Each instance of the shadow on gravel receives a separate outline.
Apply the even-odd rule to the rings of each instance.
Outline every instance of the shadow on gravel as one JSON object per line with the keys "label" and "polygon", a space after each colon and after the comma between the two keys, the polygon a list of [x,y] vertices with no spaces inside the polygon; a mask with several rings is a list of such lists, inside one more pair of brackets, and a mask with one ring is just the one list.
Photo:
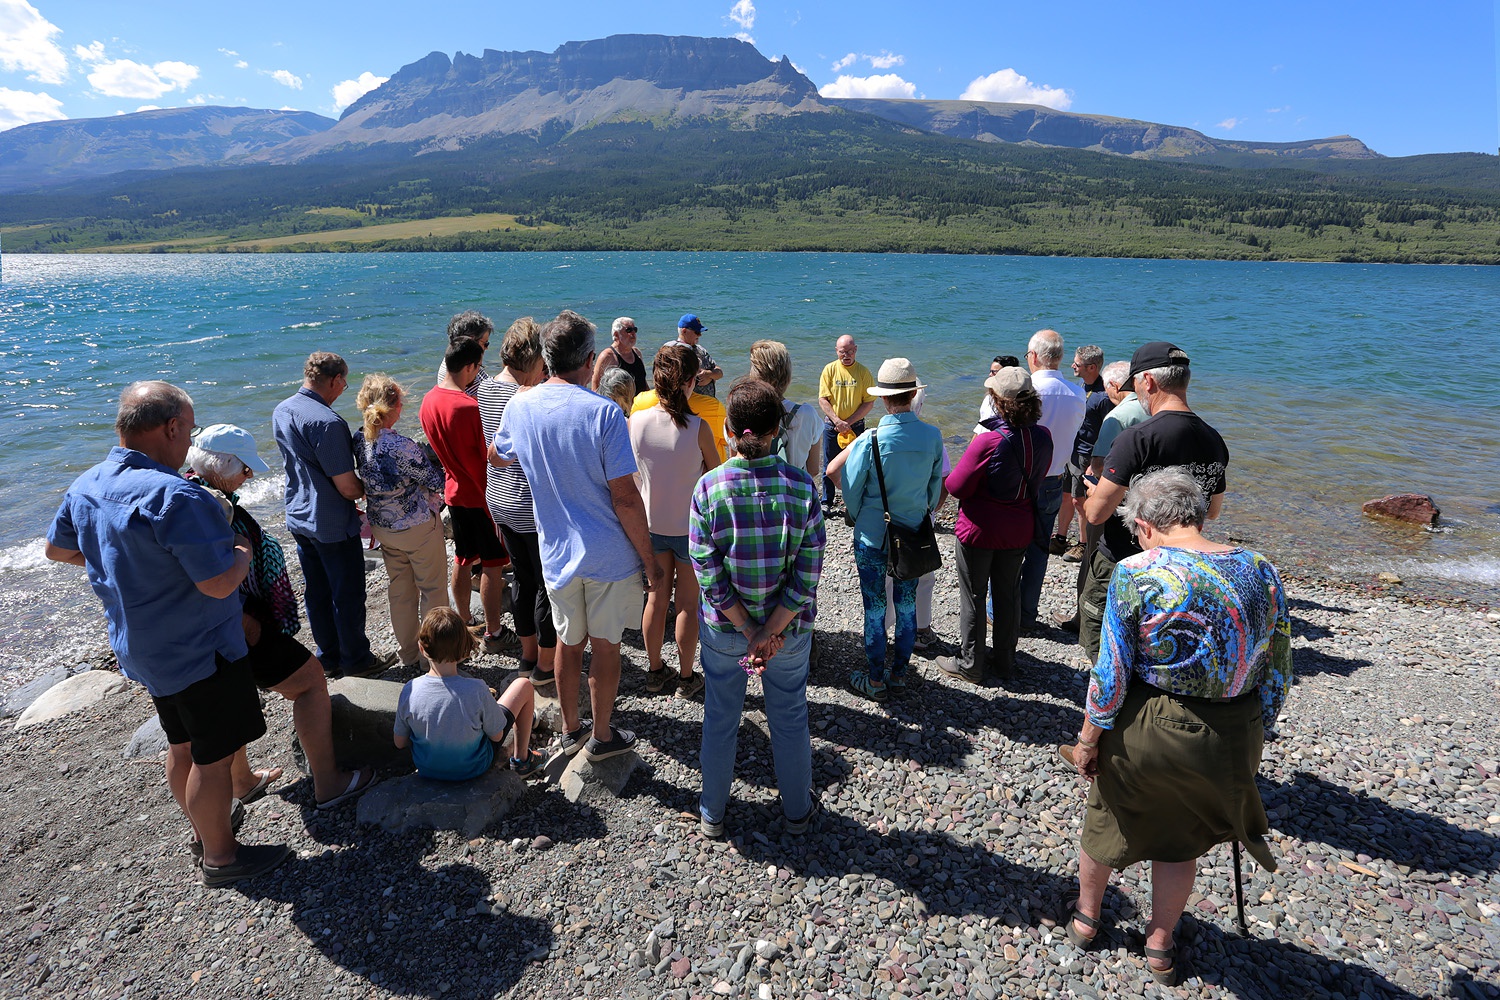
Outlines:
{"label": "shadow on gravel", "polygon": [[422,860],[434,847],[431,832],[395,836],[361,826],[351,839],[350,848],[290,862],[274,878],[246,884],[246,898],[275,900],[292,906],[295,929],[335,964],[390,992],[422,996],[494,996],[512,988],[532,961],[545,957],[552,943],[551,922],[509,912],[497,903],[496,914],[474,914],[474,907],[499,890],[483,871],[469,864],[452,863],[435,868],[424,867]]}
{"label": "shadow on gravel", "polygon": [[1370,660],[1330,655],[1315,649],[1305,647],[1293,649],[1294,675],[1299,678],[1316,674],[1329,674],[1346,677],[1351,675],[1356,671],[1370,665]]}
{"label": "shadow on gravel", "polygon": [[1316,841],[1428,872],[1477,875],[1499,870],[1500,838],[1479,831],[1467,830],[1421,812],[1400,808],[1304,772],[1296,772],[1292,781],[1281,786],[1259,777],[1261,792],[1275,828],[1305,841]]}
{"label": "shadow on gravel", "polygon": [[1414,998],[1413,994],[1356,961],[1346,962],[1308,951],[1304,947],[1285,941],[1256,937],[1243,938],[1228,928],[1185,917],[1176,936],[1187,944],[1183,969],[1241,999],[1321,996]]}

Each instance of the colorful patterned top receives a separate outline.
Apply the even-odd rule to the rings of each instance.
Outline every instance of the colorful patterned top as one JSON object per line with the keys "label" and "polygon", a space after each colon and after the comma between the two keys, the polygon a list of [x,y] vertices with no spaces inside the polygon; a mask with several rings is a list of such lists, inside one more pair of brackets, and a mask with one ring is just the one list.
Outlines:
{"label": "colorful patterned top", "polygon": [[765,622],[779,604],[798,611],[786,630],[795,634],[812,628],[816,612],[815,593],[821,570],[825,530],[817,489],[810,475],[773,455],[751,460],[735,457],[702,476],[694,490],[689,525],[689,551],[702,592],[701,611],[705,624],[720,631],[737,631],[723,611],[739,599],[754,622]]}
{"label": "colorful patterned top", "polygon": [[1239,548],[1215,554],[1163,546],[1129,557],[1119,563],[1109,586],[1099,659],[1092,672],[1086,706],[1088,720],[1105,729],[1111,728],[1133,678],[1178,695],[1223,701],[1258,687],[1265,724],[1273,724],[1293,677],[1290,622],[1283,586],[1275,567],[1259,553]]}
{"label": "colorful patterned top", "polygon": [[362,428],[355,433],[353,443],[359,475],[365,485],[368,517],[373,524],[392,531],[407,530],[425,523],[433,516],[427,495],[444,489],[444,474],[429,459],[423,449],[411,439],[387,427],[374,442],[367,441]]}

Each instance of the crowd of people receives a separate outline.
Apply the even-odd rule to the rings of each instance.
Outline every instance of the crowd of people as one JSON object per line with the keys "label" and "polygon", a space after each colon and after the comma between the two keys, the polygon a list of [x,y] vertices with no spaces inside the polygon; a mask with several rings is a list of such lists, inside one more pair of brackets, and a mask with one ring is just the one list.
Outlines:
{"label": "crowd of people", "polygon": [[[198,429],[192,399],[168,382],[135,382],[120,397],[117,448],[70,487],[48,533],[48,557],[83,567],[104,604],[120,668],[150,691],[170,743],[167,782],[187,817],[204,884],[224,885],[271,870],[290,854],[286,845],[240,845],[236,818],[281,772],[252,769],[245,747],[265,732],[256,687],[288,697],[321,810],[347,803],[375,783],[374,770],[339,771],[333,758],[327,678],[408,668],[392,737],[427,778],[465,781],[491,768],[496,744],[512,743],[508,766],[526,777],[540,773],[547,755],[530,747],[534,689],[555,687],[563,722],[549,753],[601,760],[633,751],[638,739],[614,720],[624,632],[642,631],[648,692],[702,699],[700,830],[711,838],[725,834],[740,717],[751,676],[762,688],[786,833],[804,833],[816,819],[806,698],[824,559],[853,559],[863,600],[863,658],[848,671],[849,690],[876,702],[902,695],[914,674],[913,653],[934,647],[935,520],[952,497],[958,505],[950,558],[960,597],[956,655],[936,659],[938,674],[975,686],[1015,677],[1018,636],[1050,625],[1077,633],[1092,672],[1082,732],[1059,752],[1091,782],[1069,938],[1087,948],[1099,933],[1109,874],[1141,860],[1154,862],[1148,968],[1164,983],[1176,975],[1173,934],[1202,852],[1230,839],[1273,868],[1254,771],[1291,679],[1289,622],[1279,577],[1265,558],[1202,534],[1224,501],[1228,452],[1221,436],[1188,406],[1191,359],[1174,344],[1153,341],[1111,365],[1093,344],[1074,350],[1075,383],[1060,375],[1065,340],[1053,329],[1036,332],[1022,357],[998,354],[990,364],[973,436],[954,463],[937,428],[920,418],[927,387],[908,358],[886,358],[874,373],[859,362],[854,336],[839,336],[812,405],[786,399],[793,363],[784,343],[762,339],[751,346],[747,375],[724,388],[697,314],[682,315],[676,338],[646,357],[633,318],[616,318],[603,351],[591,322],[569,310],[542,324],[524,316],[504,331],[494,375],[484,362],[496,329],[480,312],[453,316],[435,382],[418,404],[424,445],[399,430],[408,391],[382,372],[363,376],[356,432],[333,407],[350,383],[347,362],[329,351],[308,356],[300,390],[274,408],[271,427],[285,467],[285,527],[295,546],[314,651],[299,642],[300,614],[280,544],[238,502],[245,480],[270,471],[249,432],[229,423]],[[377,656],[366,630],[365,529],[383,558],[395,652]],[[1073,608],[1038,621],[1042,577],[1052,556],[1078,564]],[[477,652],[516,657],[519,677],[499,696],[462,669]],[[852,528],[852,552],[826,552],[826,518],[841,514]],[[589,719],[578,710],[586,649]]]}

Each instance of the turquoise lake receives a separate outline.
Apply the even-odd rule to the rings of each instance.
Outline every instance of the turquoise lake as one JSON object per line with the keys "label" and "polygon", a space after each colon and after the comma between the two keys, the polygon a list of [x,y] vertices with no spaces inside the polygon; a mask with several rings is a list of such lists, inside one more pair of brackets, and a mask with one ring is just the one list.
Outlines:
{"label": "turquoise lake", "polygon": [[[999,353],[1023,354],[1030,333],[1048,325],[1064,333],[1069,347],[1097,343],[1113,361],[1148,339],[1173,340],[1193,357],[1192,405],[1223,433],[1232,455],[1224,517],[1213,531],[1263,550],[1289,570],[1363,582],[1393,570],[1411,593],[1492,603],[1500,580],[1500,398],[1490,366],[1500,347],[1500,271],[1486,268],[917,255],[666,253],[6,256],[0,264],[0,609],[9,611],[0,642],[42,648],[80,599],[75,572],[42,564],[39,541],[64,488],[114,444],[112,424],[119,389],[137,378],[165,378],[189,389],[201,423],[234,422],[254,432],[268,461],[280,466],[269,428],[271,409],[298,385],[303,358],[317,348],[345,355],[355,387],[364,373],[386,371],[419,395],[432,384],[450,314],[477,307],[503,328],[516,316],[550,317],[567,306],[597,322],[603,347],[615,315],[634,316],[647,352],[674,336],[677,316],[692,310],[707,324],[703,342],[732,379],[746,370],[749,343],[764,336],[786,341],[795,362],[794,399],[811,400],[836,336],[852,333],[872,370],[887,356],[909,356],[930,388],[923,417],[941,426],[956,459],[973,424],[989,359]],[[1363,499],[1407,490],[1433,494],[1444,514],[1437,532],[1376,523],[1359,513]],[[251,492],[272,525],[279,483],[274,473]],[[356,424],[352,391],[337,406]]]}

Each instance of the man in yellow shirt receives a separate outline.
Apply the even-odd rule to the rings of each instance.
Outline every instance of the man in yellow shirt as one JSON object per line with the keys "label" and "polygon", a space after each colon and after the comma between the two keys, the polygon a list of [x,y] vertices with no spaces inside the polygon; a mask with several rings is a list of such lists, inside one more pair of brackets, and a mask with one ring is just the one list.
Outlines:
{"label": "man in yellow shirt", "polygon": [[872,407],[874,400],[866,391],[876,385],[876,379],[867,368],[856,361],[857,346],[852,335],[843,335],[836,342],[836,360],[826,365],[820,376],[818,404],[824,415],[823,447],[824,477],[822,488],[822,501],[825,514],[833,506],[836,488],[826,472],[829,463],[856,436],[865,430],[864,419]]}

